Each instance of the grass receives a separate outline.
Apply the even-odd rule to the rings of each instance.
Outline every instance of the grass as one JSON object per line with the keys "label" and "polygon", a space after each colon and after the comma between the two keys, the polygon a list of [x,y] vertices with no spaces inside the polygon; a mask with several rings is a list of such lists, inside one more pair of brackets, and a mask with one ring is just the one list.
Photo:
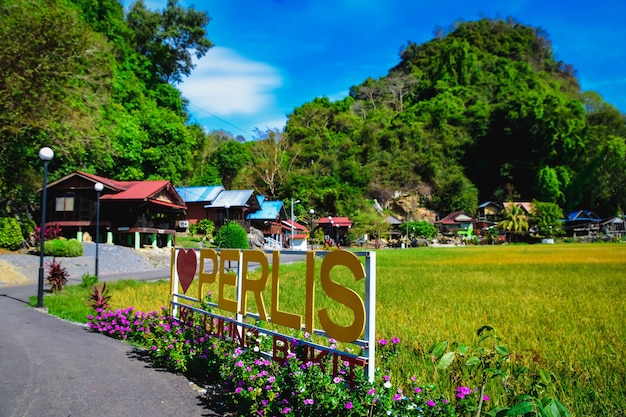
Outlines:
{"label": "grass", "polygon": [[[626,312],[626,244],[590,244],[574,244],[405,249],[379,251],[377,259],[377,338],[399,337],[402,342],[398,357],[391,367],[394,377],[403,380],[415,375],[424,383],[433,381],[428,350],[433,343],[443,340],[472,343],[478,327],[492,325],[511,349],[518,353],[518,362],[533,364],[551,371],[558,381],[559,397],[576,417],[626,415]],[[121,282],[110,284],[113,308],[132,306],[145,312],[167,304],[168,283],[144,284]],[[281,265],[281,309],[298,313],[302,312],[304,264]],[[75,318],[58,314],[56,310],[77,309],[79,290],[69,287],[63,296],[45,297],[45,304],[52,312],[70,320],[85,321],[85,314],[75,311]],[[338,321],[351,321],[350,312],[335,306],[318,291],[316,295],[316,308],[333,307],[331,314]],[[338,267],[332,278],[362,291],[362,283],[352,283]],[[271,306],[267,290],[266,307]],[[75,301],[60,301],[64,296]]]}

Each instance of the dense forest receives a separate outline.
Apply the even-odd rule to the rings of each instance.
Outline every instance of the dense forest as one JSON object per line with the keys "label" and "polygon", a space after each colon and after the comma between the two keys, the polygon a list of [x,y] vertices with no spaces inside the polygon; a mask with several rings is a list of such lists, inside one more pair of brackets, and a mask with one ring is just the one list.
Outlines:
{"label": "dense forest", "polygon": [[209,185],[221,183],[227,188],[251,188],[273,199],[299,198],[303,203],[294,209],[299,215],[313,208],[319,214],[370,216],[374,200],[382,207],[414,219],[424,208],[444,213],[462,209],[474,214],[480,201],[533,200],[556,203],[565,210],[591,209],[603,216],[616,214],[626,207],[626,116],[593,92],[581,92],[573,66],[556,60],[546,31],[510,20],[492,19],[458,23],[421,45],[410,42],[402,48],[399,63],[380,79],[369,78],[350,88],[350,96],[336,102],[319,96],[293,110],[284,131],[258,131],[255,140],[244,141],[223,131],[207,132],[189,119],[187,102],[176,85],[193,71],[192,56],[203,57],[213,45],[206,32],[211,19],[207,14],[169,0],[165,10],[151,11],[139,0],[125,10],[118,0],[0,0],[0,189],[0,216],[25,216],[37,209],[42,169],[37,150],[50,145],[56,153],[49,168],[53,180],[80,169],[120,180],[169,179],[176,185]]}

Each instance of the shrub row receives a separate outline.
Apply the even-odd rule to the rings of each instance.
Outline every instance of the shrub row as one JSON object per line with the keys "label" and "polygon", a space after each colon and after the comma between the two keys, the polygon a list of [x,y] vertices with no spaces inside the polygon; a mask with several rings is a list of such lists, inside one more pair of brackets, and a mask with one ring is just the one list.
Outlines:
{"label": "shrub row", "polygon": [[81,243],[76,239],[68,239],[61,238],[57,239],[49,240],[44,242],[44,252],[46,256],[61,257],[77,257],[83,255],[83,247]]}

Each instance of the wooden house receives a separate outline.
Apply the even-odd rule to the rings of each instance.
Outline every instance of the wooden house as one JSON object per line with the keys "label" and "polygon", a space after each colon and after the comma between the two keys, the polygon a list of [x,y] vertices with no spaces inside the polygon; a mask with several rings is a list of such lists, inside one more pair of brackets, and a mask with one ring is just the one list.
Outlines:
{"label": "wooden house", "polygon": [[563,223],[563,228],[565,231],[567,236],[574,237],[588,236],[593,237],[597,236],[600,229],[600,222],[603,220],[591,210],[579,210],[569,213]]}
{"label": "wooden house", "polygon": [[206,218],[214,222],[217,231],[227,220],[239,223],[246,231],[250,231],[251,222],[249,215],[260,210],[261,206],[255,195],[253,190],[223,190],[216,196],[214,200],[203,206],[206,210]]}
{"label": "wooden house", "polygon": [[330,246],[337,245],[342,245],[346,246],[349,242],[348,241],[347,236],[353,224],[353,222],[347,217],[335,217],[329,216],[320,218],[317,222],[317,227],[323,228],[327,242]]}
{"label": "wooden house", "polygon": [[475,219],[467,215],[462,211],[456,211],[449,214],[440,220],[434,223],[440,234],[448,237],[457,236],[470,237],[473,233]]}
{"label": "wooden house", "polygon": [[610,239],[621,239],[626,237],[626,223],[623,217],[618,216],[614,216],[603,220],[599,223],[601,233],[606,237]]}
{"label": "wooden house", "polygon": [[80,240],[86,238],[87,232],[94,240],[96,236],[96,227],[97,193],[93,187],[98,183],[102,184],[100,195],[100,218],[98,235],[107,242],[139,248],[143,245],[169,246],[173,244],[178,223],[186,220],[186,205],[168,180],[143,181],[119,181],[92,174],[78,171],[49,184],[47,188],[46,226],[60,226],[64,237],[75,237]]}
{"label": "wooden house", "polygon": [[286,219],[287,217],[283,202],[278,200],[268,200],[262,195],[256,196],[260,206],[260,210],[248,214],[248,219],[251,226],[261,231],[268,242],[275,242],[271,247],[283,247],[283,242],[282,221]]}
{"label": "wooden house", "polygon": [[211,204],[224,189],[221,185],[216,185],[212,186],[201,186],[179,187],[175,188],[187,207],[187,219],[188,223],[184,223],[182,227],[185,231],[190,224],[195,224],[199,221],[208,217],[206,206]]}

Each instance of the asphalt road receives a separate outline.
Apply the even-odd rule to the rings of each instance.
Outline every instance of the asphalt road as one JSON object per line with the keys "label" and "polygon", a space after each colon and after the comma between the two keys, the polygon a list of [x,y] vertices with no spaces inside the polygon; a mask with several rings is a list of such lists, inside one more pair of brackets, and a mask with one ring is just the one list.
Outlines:
{"label": "asphalt road", "polygon": [[79,416],[83,417],[156,416],[199,416],[216,415],[204,403],[201,393],[182,376],[152,368],[149,362],[145,361],[140,351],[123,342],[90,332],[83,326],[64,321],[27,306],[27,297],[37,293],[36,285],[0,287],[0,417],[32,416],[37,417]]}

